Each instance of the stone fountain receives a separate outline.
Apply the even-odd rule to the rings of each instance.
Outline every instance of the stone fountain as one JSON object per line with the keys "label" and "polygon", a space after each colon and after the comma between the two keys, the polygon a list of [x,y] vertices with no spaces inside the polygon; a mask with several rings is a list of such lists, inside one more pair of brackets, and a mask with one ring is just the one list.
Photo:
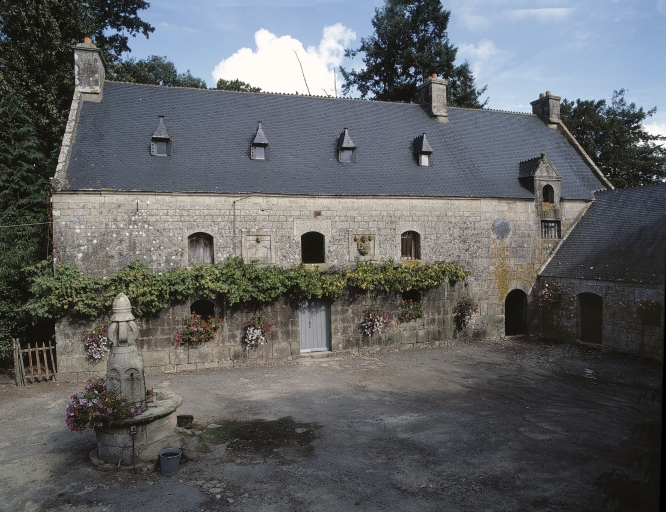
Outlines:
{"label": "stone fountain", "polygon": [[145,381],[142,356],[135,343],[139,333],[139,329],[131,312],[131,303],[125,294],[119,293],[113,302],[111,322],[106,335],[113,344],[107,366],[107,388],[110,392],[124,395],[128,401],[141,410],[141,414],[96,430],[97,448],[90,456],[108,463],[118,465],[134,465],[138,463],[155,463],[158,459],[160,450],[169,447],[180,447],[181,439],[176,430],[177,423],[176,410],[182,403],[182,398],[164,390],[157,390],[151,404],[147,403]]}

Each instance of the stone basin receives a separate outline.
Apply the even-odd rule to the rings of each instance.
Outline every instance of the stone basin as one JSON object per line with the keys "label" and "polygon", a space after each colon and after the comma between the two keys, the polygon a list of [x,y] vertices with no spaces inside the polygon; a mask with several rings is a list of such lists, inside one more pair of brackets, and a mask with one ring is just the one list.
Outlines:
{"label": "stone basin", "polygon": [[[148,408],[142,414],[123,420],[115,422],[108,426],[96,429],[97,449],[96,454],[99,459],[110,464],[132,465],[138,463],[154,463],[158,460],[160,450],[170,447],[180,448],[181,444],[180,434],[176,433],[177,418],[176,411],[182,404],[182,398],[174,393],[164,390],[155,390],[157,406]],[[134,439],[134,457],[132,456],[133,448],[133,439],[130,430],[134,425],[137,429]]]}

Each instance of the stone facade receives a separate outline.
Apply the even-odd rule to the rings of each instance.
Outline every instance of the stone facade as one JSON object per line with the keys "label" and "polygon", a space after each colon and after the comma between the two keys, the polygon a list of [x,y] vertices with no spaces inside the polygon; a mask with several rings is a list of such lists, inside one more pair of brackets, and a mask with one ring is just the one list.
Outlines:
{"label": "stone facade", "polygon": [[[101,277],[110,275],[134,260],[144,260],[155,273],[188,264],[188,235],[203,232],[213,236],[215,262],[234,255],[242,255],[248,260],[257,254],[256,244],[261,245],[259,261],[291,267],[301,263],[301,235],[314,230],[325,235],[325,268],[335,270],[353,267],[360,260],[401,259],[401,233],[412,230],[420,234],[422,262],[455,260],[473,272],[469,280],[451,289],[445,285],[425,293],[425,318],[404,325],[396,322],[400,296],[345,296],[330,304],[331,350],[336,353],[409,347],[421,343],[441,343],[473,332],[480,336],[503,334],[505,296],[516,287],[529,295],[540,267],[558,241],[541,238],[539,206],[530,200],[504,199],[249,196],[243,197],[222,195],[61,192],[53,195],[55,245],[66,262],[74,263],[84,273]],[[256,310],[248,306],[227,307],[221,298],[215,308],[224,322],[216,341],[200,348],[176,348],[172,338],[181,319],[189,315],[191,302],[164,310],[158,317],[137,319],[141,329],[137,343],[144,356],[145,370],[150,373],[180,371],[269,361],[299,356],[299,309],[283,300]],[[93,324],[70,319],[62,320],[56,327],[60,373],[78,379],[98,372],[99,365],[91,366],[86,362],[81,333]],[[246,353],[241,346],[242,327],[253,314],[262,314],[278,324],[267,345]],[[363,308],[377,302],[391,314],[391,325],[379,336],[369,339],[361,337],[360,326]],[[465,292],[479,301],[480,310],[468,332],[458,333],[453,324],[453,307]],[[583,201],[562,202],[562,228],[563,234],[575,221],[587,203]],[[372,235],[371,246],[364,256],[360,254],[354,234]]]}
{"label": "stone facade", "polygon": [[[663,285],[543,276],[539,280],[539,285],[534,288],[532,306],[532,330],[543,336],[564,341],[583,343],[580,339],[581,314],[578,296],[583,293],[591,293],[603,298],[602,328],[601,344],[587,344],[607,350],[621,352],[663,361],[664,351],[664,290]],[[550,310],[540,310],[537,305],[536,296],[546,283],[557,288],[560,293],[560,302]],[[638,315],[634,309],[644,296],[661,304],[661,310],[656,321],[646,321]]]}

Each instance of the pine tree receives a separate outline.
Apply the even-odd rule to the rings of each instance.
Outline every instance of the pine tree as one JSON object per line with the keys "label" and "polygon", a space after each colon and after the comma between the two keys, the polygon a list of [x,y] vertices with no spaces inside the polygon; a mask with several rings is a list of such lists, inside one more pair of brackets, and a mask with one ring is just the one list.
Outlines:
{"label": "pine tree", "polygon": [[656,106],[648,111],[625,100],[625,89],[613,92],[610,104],[603,100],[581,100],[571,101],[564,99],[561,104],[561,119],[593,161],[616,188],[623,188],[662,182],[666,179],[666,148],[658,143],[666,141],[666,137],[648,134],[642,123],[656,112]]}
{"label": "pine tree", "polygon": [[362,53],[365,69],[360,71],[341,69],[344,80],[343,91],[346,95],[355,87],[364,99],[369,96],[378,100],[401,102],[415,102],[417,86],[433,73],[449,80],[448,103],[453,106],[482,108],[487,101],[481,102],[479,98],[484,94],[486,87],[477,90],[473,74],[467,62],[456,66],[455,61],[457,50],[448,40],[447,28],[451,12],[443,9],[440,0],[387,0],[385,6],[376,9],[372,22],[375,32],[371,37],[362,39],[359,49],[346,49],[346,56],[352,58]]}

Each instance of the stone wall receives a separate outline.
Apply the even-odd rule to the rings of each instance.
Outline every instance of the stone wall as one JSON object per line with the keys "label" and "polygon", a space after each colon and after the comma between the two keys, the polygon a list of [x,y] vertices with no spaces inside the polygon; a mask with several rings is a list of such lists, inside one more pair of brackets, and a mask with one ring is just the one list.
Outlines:
{"label": "stone wall", "polygon": [[[580,343],[580,312],[578,295],[582,293],[593,293],[603,298],[602,335],[601,349],[616,351],[663,361],[664,349],[664,285],[632,283],[540,276],[538,286],[534,286],[531,314],[533,332],[539,332],[542,336],[560,340]],[[644,296],[661,304],[659,325],[650,325],[637,315],[634,309]],[[560,303],[550,310],[540,310],[537,305],[536,296],[546,283],[560,291]],[[600,346],[595,344],[587,344],[591,346]]]}
{"label": "stone wall", "polygon": [[[190,315],[189,302],[169,308],[156,317],[137,319],[141,334],[136,343],[143,355],[145,372],[149,374],[168,373],[214,368],[267,364],[270,360],[289,360],[300,356],[299,310],[297,305],[283,299],[262,307],[252,307],[248,305],[225,306],[223,301],[217,301],[217,315],[224,321],[214,340],[199,346],[176,346],[174,336],[181,320]],[[423,292],[424,317],[405,323],[399,322],[401,295],[348,294],[330,303],[331,351],[337,355],[344,355],[415,348],[419,346],[447,344],[459,338],[496,336],[503,331],[502,322],[489,323],[487,318],[476,316],[466,330],[458,330],[453,318],[455,305],[468,292],[465,283],[459,283],[455,286],[442,286]],[[55,326],[58,343],[58,371],[60,380],[82,380],[92,376],[103,375],[106,370],[106,357],[94,364],[87,361],[82,336],[83,330],[92,328],[96,321],[74,321],[70,318],[61,321]],[[263,315],[276,324],[265,344],[248,350],[243,349],[241,340],[245,323],[254,315]],[[377,305],[387,311],[389,323],[381,332],[367,338],[362,335],[361,327],[364,311],[371,305]]]}
{"label": "stone wall", "polygon": [[[325,269],[336,270],[352,267],[359,261],[400,260],[401,233],[414,230],[420,234],[422,262],[455,260],[473,272],[466,284],[468,293],[479,301],[478,332],[503,334],[504,300],[508,292],[519,287],[529,295],[539,269],[558,241],[541,239],[539,206],[532,200],[501,199],[256,196],[229,196],[223,195],[60,192],[53,195],[54,243],[65,262],[73,263],[88,275],[109,276],[134,260],[144,260],[156,273],[188,264],[188,236],[201,231],[213,236],[215,262],[234,255],[291,268],[301,262],[301,235],[312,230],[325,234]],[[248,319],[247,311],[226,310],[221,343],[197,351],[173,348],[174,322],[189,313],[189,303],[166,310],[156,319],[142,319],[142,349],[153,371],[174,371],[217,366],[244,359],[240,351],[240,325]],[[349,297],[335,301],[331,306],[332,351],[343,352],[365,346],[389,345],[418,343],[420,339],[436,342],[452,339],[456,334],[434,315],[426,315],[422,326],[388,332],[379,340],[362,340],[354,325],[347,325],[350,307],[357,318],[355,298]],[[278,323],[274,342],[252,354],[251,358],[292,357],[299,354],[299,328],[297,311],[282,301],[266,307],[268,316]],[[84,325],[67,318],[57,325],[56,336],[61,371],[84,374],[89,371],[79,351],[71,349],[83,336]],[[562,234],[572,226],[587,202],[562,202]],[[357,234],[373,235],[368,253],[362,256],[353,237]],[[397,297],[387,297],[387,308],[396,307]],[[441,307],[450,312],[452,306],[447,297]]]}

